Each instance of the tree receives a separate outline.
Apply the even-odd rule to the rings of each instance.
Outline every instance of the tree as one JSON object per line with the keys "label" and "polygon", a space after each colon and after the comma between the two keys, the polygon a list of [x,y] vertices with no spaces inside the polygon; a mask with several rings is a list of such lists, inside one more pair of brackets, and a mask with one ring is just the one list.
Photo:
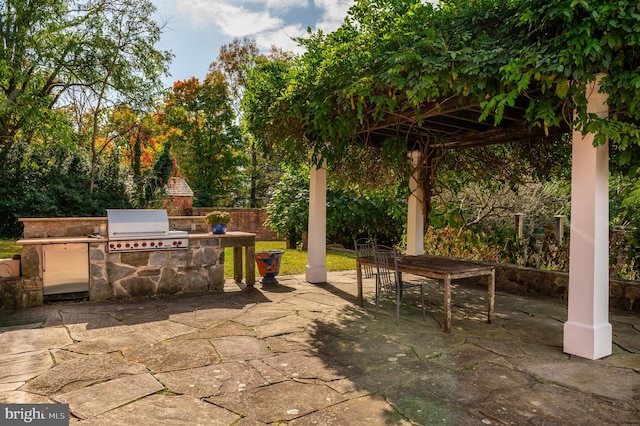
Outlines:
{"label": "tree", "polygon": [[[247,78],[246,74],[255,64],[255,60],[259,55],[259,51],[256,45],[255,40],[246,38],[242,40],[235,38],[232,42],[221,47],[217,60],[211,63],[209,69],[210,72],[218,72],[224,76],[228,85],[231,98],[231,102],[235,112],[237,123],[242,123],[242,112],[240,107],[245,90]],[[254,138],[249,134],[243,131],[243,136],[246,148],[250,160],[249,171],[249,207],[256,207],[260,204],[257,198],[259,153],[256,148]]]}
{"label": "tree", "polygon": [[125,101],[135,106],[148,101],[160,84],[160,75],[165,72],[171,55],[153,48],[160,36],[160,28],[151,18],[154,7],[150,1],[118,0],[78,1],[64,0],[5,0],[0,3],[2,9],[0,59],[0,150],[9,147],[20,133],[28,141],[40,132],[45,132],[56,116],[52,111],[56,107],[71,104],[74,94],[82,96],[85,110],[75,116],[93,120],[84,126],[92,145],[94,165],[102,149],[97,140],[108,141],[110,137],[98,134],[103,123],[105,108]]}
{"label": "tree", "polygon": [[80,25],[80,20],[69,16],[66,2],[59,0],[39,0],[28,2],[17,0],[5,0],[0,3],[2,10],[0,34],[2,41],[0,45],[0,105],[0,150],[10,148],[17,134],[23,129],[27,139],[37,130],[36,122],[48,119],[46,112],[52,107],[65,87],[59,76],[67,71],[66,64],[69,59],[74,62],[80,55],[69,34],[70,29]]}
{"label": "tree", "polygon": [[305,139],[293,133],[292,129],[274,125],[273,118],[280,117],[280,112],[274,110],[279,108],[278,99],[288,83],[288,79],[293,63],[289,60],[259,58],[253,69],[249,71],[248,82],[242,104],[243,114],[247,131],[254,136],[259,148],[264,151],[276,152],[281,155],[288,155],[293,162],[300,159],[300,155],[306,156],[305,146],[300,143]]}
{"label": "tree", "polygon": [[1,228],[14,232],[17,228],[16,218],[22,216],[101,215],[106,207],[131,207],[119,153],[115,143],[137,127],[136,121],[118,115],[126,110],[139,112],[149,108],[161,85],[160,78],[172,56],[153,47],[159,38],[161,27],[150,19],[155,8],[150,1],[118,0],[0,0],[0,38],[0,158],[5,159],[2,180]]}
{"label": "tree", "polygon": [[[354,239],[365,236],[372,236],[382,244],[397,244],[401,242],[406,206],[406,194],[392,189],[372,191],[366,191],[360,196],[349,188],[332,185],[327,192],[327,241],[342,244],[346,247],[352,247]],[[267,207],[268,218],[265,224],[282,236],[286,237],[289,247],[295,247],[301,242],[303,233],[308,229],[309,197],[309,166],[287,168]]]}
{"label": "tree", "polygon": [[131,208],[117,152],[111,152],[107,158],[99,163],[96,175],[96,191],[92,194],[87,193],[87,184],[90,172],[90,160],[84,148],[67,144],[58,144],[53,140],[48,140],[46,144],[33,143],[29,144],[19,140],[0,153],[3,170],[0,176],[0,236],[15,238],[21,234],[22,228],[17,219],[22,217],[103,216],[106,208]]}
{"label": "tree", "polygon": [[89,191],[93,192],[96,165],[99,158],[115,139],[132,131],[134,127],[113,126],[109,116],[118,108],[124,105],[134,109],[147,109],[151,106],[160,84],[159,78],[167,59],[166,55],[153,48],[160,36],[160,27],[150,18],[155,7],[149,1],[119,0],[115,2],[104,2],[99,6],[100,14],[87,16],[87,27],[97,35],[93,43],[100,47],[94,53],[94,66],[87,82],[69,93],[74,105],[84,105],[86,114],[78,114],[79,118],[88,122],[79,124],[80,133],[87,139],[91,152],[91,161],[92,167]]}
{"label": "tree", "polygon": [[277,153],[269,150],[261,149],[255,135],[246,127],[243,117],[244,112],[242,106],[248,83],[248,75],[260,61],[277,59],[284,61],[291,59],[292,55],[275,47],[266,55],[260,53],[256,45],[255,40],[246,38],[241,40],[236,38],[233,42],[222,46],[217,60],[211,63],[209,70],[222,73],[225,77],[228,84],[234,109],[236,113],[237,123],[242,124],[244,143],[250,163],[249,168],[249,207],[260,207],[265,205],[266,196],[282,173],[279,166],[279,160]]}
{"label": "tree", "polygon": [[164,196],[164,188],[173,172],[173,159],[170,152],[170,143],[163,143],[167,136],[163,134],[165,129],[158,123],[159,117],[158,113],[149,113],[139,114],[125,104],[111,111],[108,117],[108,122],[114,137],[108,146],[109,150],[115,149],[121,158],[122,164],[128,174],[127,178],[130,186],[132,203],[137,207],[147,207],[156,205]]}
{"label": "tree", "polygon": [[260,55],[255,40],[247,38],[241,39],[235,38],[231,43],[221,46],[217,61],[212,62],[209,67],[209,73],[218,72],[225,76],[229,89],[229,93],[232,100],[232,105],[238,117],[241,117],[240,103],[244,95],[244,91],[247,84],[247,72],[254,67],[255,61]]}
{"label": "tree", "polygon": [[242,151],[239,129],[233,122],[234,116],[228,93],[228,87],[222,74],[215,71],[209,73],[201,84],[197,77],[175,83],[172,92],[166,100],[162,119],[165,124],[176,129],[168,138],[176,155],[178,171],[187,179],[194,191],[196,198],[193,205],[202,206],[215,206],[234,205],[241,192],[242,182],[238,170],[246,161]]}

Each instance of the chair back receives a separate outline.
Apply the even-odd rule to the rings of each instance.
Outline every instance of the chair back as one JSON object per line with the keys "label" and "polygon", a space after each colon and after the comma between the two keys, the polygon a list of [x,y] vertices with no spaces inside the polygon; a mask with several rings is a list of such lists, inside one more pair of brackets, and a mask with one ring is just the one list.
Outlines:
{"label": "chair back", "polygon": [[374,248],[373,253],[379,282],[382,290],[391,291],[395,291],[398,287],[397,256],[397,251],[393,248],[381,245],[378,245]]}
{"label": "chair back", "polygon": [[[364,238],[354,239],[354,245],[356,254],[356,258],[363,257],[373,257],[376,244],[375,238],[365,237]],[[370,265],[364,265],[362,268],[363,273],[365,278],[372,278],[374,275],[374,268]]]}

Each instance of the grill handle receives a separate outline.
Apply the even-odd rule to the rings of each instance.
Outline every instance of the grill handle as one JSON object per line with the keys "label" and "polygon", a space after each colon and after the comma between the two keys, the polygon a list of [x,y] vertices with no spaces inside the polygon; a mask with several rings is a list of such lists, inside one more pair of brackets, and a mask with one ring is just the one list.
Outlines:
{"label": "grill handle", "polygon": [[149,231],[127,232],[117,232],[117,231],[110,234],[112,236],[123,236],[121,235],[127,236],[133,238],[144,235],[161,236],[165,236],[169,234],[164,233],[160,233],[156,231]]}

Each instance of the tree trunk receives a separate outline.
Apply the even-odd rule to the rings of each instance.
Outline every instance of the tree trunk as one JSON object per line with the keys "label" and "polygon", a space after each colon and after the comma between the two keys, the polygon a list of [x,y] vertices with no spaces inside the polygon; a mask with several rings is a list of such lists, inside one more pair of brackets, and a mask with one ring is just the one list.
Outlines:
{"label": "tree trunk", "polygon": [[424,230],[427,231],[430,221],[430,216],[433,206],[432,199],[436,185],[436,173],[442,153],[440,146],[428,142],[422,150],[421,175],[421,183],[424,195],[423,200],[423,206]]}

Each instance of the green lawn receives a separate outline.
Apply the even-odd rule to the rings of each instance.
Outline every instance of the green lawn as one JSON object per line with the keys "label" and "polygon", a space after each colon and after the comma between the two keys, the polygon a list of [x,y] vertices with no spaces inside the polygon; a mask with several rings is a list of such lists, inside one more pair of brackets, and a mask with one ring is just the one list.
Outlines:
{"label": "green lawn", "polygon": [[0,239],[0,259],[4,259],[11,258],[16,254],[21,254],[22,250],[22,246],[17,244],[16,244],[15,240],[8,240]]}
{"label": "green lawn", "polygon": [[[281,263],[279,275],[286,275],[301,274],[305,272],[307,261],[307,251],[292,249],[286,249],[286,243],[283,241],[256,241],[256,252],[266,250],[280,250],[284,251]],[[328,249],[326,261],[328,271],[334,271],[351,270],[355,269],[355,254],[350,252]],[[233,260],[232,247],[225,249],[225,278],[233,278]],[[256,273],[258,276],[258,270],[256,265]]]}
{"label": "green lawn", "polygon": [[[282,250],[285,252],[282,258],[281,263],[280,275],[304,274],[307,261],[307,252],[302,250],[286,249],[284,241],[256,241],[256,251],[271,250]],[[355,268],[355,255],[350,252],[333,250],[329,249],[327,252],[327,267],[329,271],[351,270]],[[12,258],[14,254],[20,254],[23,246],[16,244],[14,240],[6,240],[0,239],[0,259],[8,258]],[[225,277],[229,278],[233,277],[232,247],[225,250]]]}

